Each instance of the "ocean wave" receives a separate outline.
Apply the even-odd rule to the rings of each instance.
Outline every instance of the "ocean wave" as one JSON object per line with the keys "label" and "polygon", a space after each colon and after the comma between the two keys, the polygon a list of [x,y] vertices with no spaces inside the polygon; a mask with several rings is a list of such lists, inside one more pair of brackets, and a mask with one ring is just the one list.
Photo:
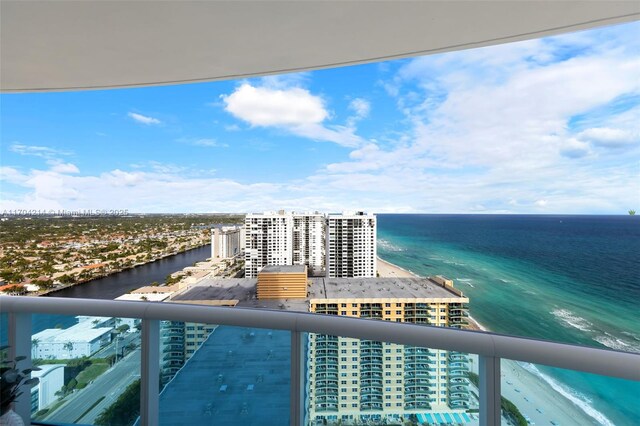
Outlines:
{"label": "ocean wave", "polygon": [[405,251],[405,249],[394,244],[386,240],[382,239],[378,239],[377,242],[378,246],[383,249],[388,251],[397,252],[401,252]]}
{"label": "ocean wave", "polygon": [[573,403],[589,416],[596,420],[599,424],[607,426],[614,426],[614,423],[608,419],[605,415],[596,409],[591,405],[592,401],[588,397],[542,373],[535,365],[528,363],[518,363],[526,370],[542,379],[556,391]]}
{"label": "ocean wave", "polygon": [[638,341],[640,342],[640,335],[635,334],[630,332],[624,331],[621,333],[624,334],[632,338],[633,340]]}
{"label": "ocean wave", "polygon": [[447,260],[443,260],[443,263],[458,266],[466,266],[466,264],[464,263],[453,261]]}
{"label": "ocean wave", "polygon": [[583,331],[592,331],[593,324],[587,320],[575,314],[568,310],[564,309],[556,309],[551,312],[556,318],[560,319],[562,323]]}
{"label": "ocean wave", "polygon": [[464,284],[468,285],[473,288],[475,287],[472,283],[473,280],[469,278],[455,278],[454,281],[456,282],[460,282]]}
{"label": "ocean wave", "polygon": [[600,329],[594,324],[570,311],[565,309],[556,309],[551,313],[561,320],[563,325],[567,325],[588,333],[593,340],[611,349],[630,352],[640,352],[640,346],[638,337],[632,333],[622,332],[624,334],[629,336],[634,341],[630,341],[614,335]]}
{"label": "ocean wave", "polygon": [[[615,350],[625,351],[640,352],[640,345],[630,343],[616,337],[609,333],[605,332],[603,333],[605,334],[593,337],[593,339],[603,345]],[[629,334],[628,332],[624,334]]]}

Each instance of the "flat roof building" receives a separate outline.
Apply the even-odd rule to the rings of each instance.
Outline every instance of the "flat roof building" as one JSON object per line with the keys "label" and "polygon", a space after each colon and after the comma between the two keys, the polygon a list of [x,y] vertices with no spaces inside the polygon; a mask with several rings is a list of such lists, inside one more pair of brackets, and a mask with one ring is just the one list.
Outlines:
{"label": "flat roof building", "polygon": [[[309,333],[307,347],[307,392],[309,404],[309,421],[314,425],[340,421],[344,424],[370,421],[397,421],[414,415],[421,418],[428,415],[467,419],[465,412],[470,405],[467,379],[468,361],[466,354],[335,336],[321,335]],[[171,298],[173,302],[214,304],[243,307],[280,309],[445,327],[465,327],[469,299],[445,277],[437,276],[426,278],[308,278],[307,296],[303,298],[259,299],[256,290],[258,279],[205,279],[190,289]],[[276,266],[268,269],[266,273],[279,273],[291,267]]]}
{"label": "flat roof building", "polygon": [[257,287],[257,295],[258,299],[282,299],[293,298],[304,299],[307,295],[307,265],[288,265],[286,266],[265,266],[258,274]]}
{"label": "flat roof building", "polygon": [[95,352],[110,341],[110,334],[114,327],[97,327],[98,323],[94,324],[90,319],[82,320],[89,317],[78,317],[81,322],[66,329],[46,329],[32,336],[32,359],[68,359],[86,357]]}
{"label": "flat roof building", "polygon": [[[308,363],[309,419],[314,424],[323,424],[327,421],[340,421],[344,424],[354,422],[408,419],[411,415],[422,416],[427,414],[450,415],[463,415],[469,405],[466,374],[468,361],[465,354],[336,336],[321,335],[310,333],[308,348]],[[455,288],[452,281],[442,277],[424,278],[336,278],[312,279],[309,291],[309,311],[317,313],[444,327],[463,328],[466,324],[468,298]]]}

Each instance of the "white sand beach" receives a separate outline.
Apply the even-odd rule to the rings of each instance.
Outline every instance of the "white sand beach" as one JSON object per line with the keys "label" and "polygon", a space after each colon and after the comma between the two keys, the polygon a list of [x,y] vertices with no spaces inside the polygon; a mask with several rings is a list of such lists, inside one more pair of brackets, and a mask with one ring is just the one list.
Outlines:
{"label": "white sand beach", "polygon": [[377,270],[380,277],[389,278],[393,277],[404,278],[418,278],[420,277],[416,274],[384,260],[378,257],[377,260]]}
{"label": "white sand beach", "polygon": [[[502,395],[515,404],[524,416],[530,420],[530,424],[543,425],[553,425],[552,420],[557,425],[567,426],[572,425],[586,426],[591,425],[610,424],[601,414],[585,404],[584,409],[592,411],[593,417],[587,414],[583,409],[556,390],[542,378],[535,373],[535,366],[530,365],[510,360],[502,360],[502,374],[501,387]],[[396,265],[378,258],[378,272],[381,277],[415,278],[417,275]],[[480,331],[489,331],[488,329],[469,316],[469,329]],[[477,374],[477,356],[473,356],[472,368]],[[577,397],[575,402],[580,403]]]}
{"label": "white sand beach", "polygon": [[[523,415],[529,420],[531,425],[553,425],[552,420],[555,424],[564,426],[571,425],[598,425],[607,424],[606,418],[599,418],[600,422],[589,415],[580,407],[556,390],[548,383],[535,373],[536,369],[534,365],[503,359],[501,363],[501,394],[515,404]],[[482,331],[490,331],[476,320],[469,316],[470,329]],[[477,373],[477,356],[473,356],[474,360],[472,370]],[[602,415],[594,410],[593,415],[597,416]],[[585,406],[586,409],[592,410],[592,407]]]}
{"label": "white sand beach", "polygon": [[531,419],[531,424],[548,425],[553,421],[560,425],[597,425],[602,424],[586,414],[583,410],[556,391],[546,382],[538,376],[528,371],[518,362],[507,360],[502,360],[501,394],[515,404],[523,415]]}

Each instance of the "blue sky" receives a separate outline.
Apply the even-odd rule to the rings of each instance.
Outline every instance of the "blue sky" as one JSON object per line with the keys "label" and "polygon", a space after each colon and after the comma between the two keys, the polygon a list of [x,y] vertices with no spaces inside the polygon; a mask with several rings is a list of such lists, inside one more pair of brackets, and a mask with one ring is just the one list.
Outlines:
{"label": "blue sky", "polygon": [[377,212],[474,213],[552,213],[623,214],[630,208],[640,209],[640,24],[634,23],[578,33],[484,48],[381,63],[255,79],[147,88],[57,93],[1,95],[1,209],[127,209],[132,212],[239,212],[278,209],[335,211],[361,209]]}

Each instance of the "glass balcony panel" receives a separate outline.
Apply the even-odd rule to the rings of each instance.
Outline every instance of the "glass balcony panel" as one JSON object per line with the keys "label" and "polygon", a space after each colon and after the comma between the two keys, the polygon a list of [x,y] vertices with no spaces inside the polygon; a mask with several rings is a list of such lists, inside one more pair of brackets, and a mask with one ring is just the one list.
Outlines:
{"label": "glass balcony panel", "polygon": [[[177,366],[169,365],[161,369],[163,386],[160,396],[160,425],[193,424],[203,425],[210,424],[275,425],[288,424],[290,412],[291,333],[286,331],[184,323],[183,337],[185,351]],[[323,383],[325,391],[318,404],[337,405],[337,372],[322,371],[313,373],[311,379]],[[165,329],[174,334],[173,324],[163,324],[161,335]],[[198,335],[192,331],[203,325],[204,334],[201,330]],[[321,375],[322,380],[316,379],[315,374]],[[163,349],[162,337],[159,348]]]}
{"label": "glass balcony panel", "polygon": [[[467,375],[468,354],[442,351],[419,347],[408,347],[376,341],[338,337],[334,342],[338,355],[338,362],[329,362],[325,355],[317,356],[310,352],[308,363],[309,369],[307,419],[308,425],[405,424],[413,419],[415,424],[435,423],[439,418],[441,423],[460,424],[471,422],[474,415],[477,423],[477,401],[469,391]],[[309,349],[317,348],[318,342],[326,342],[328,337],[311,334]],[[328,368],[335,368],[336,381],[320,380],[321,375],[326,373]],[[455,365],[458,376],[452,378],[450,365]],[[469,414],[468,409],[475,406],[476,411]]]}
{"label": "glass balcony panel", "polygon": [[137,420],[139,412],[140,351],[140,323],[138,319],[124,318],[33,314],[32,320],[31,353],[33,364],[42,369],[32,375],[39,376],[40,383],[31,389],[32,421],[57,424],[96,424],[131,425]]}
{"label": "glass balcony panel", "polygon": [[540,425],[597,424],[618,425],[637,424],[637,420],[640,416],[640,405],[636,403],[640,394],[640,382],[621,379],[503,359],[501,365],[502,425],[512,424],[517,421]]}
{"label": "glass balcony panel", "polygon": [[8,314],[6,313],[0,313],[0,346],[4,346],[7,345],[8,341]]}

